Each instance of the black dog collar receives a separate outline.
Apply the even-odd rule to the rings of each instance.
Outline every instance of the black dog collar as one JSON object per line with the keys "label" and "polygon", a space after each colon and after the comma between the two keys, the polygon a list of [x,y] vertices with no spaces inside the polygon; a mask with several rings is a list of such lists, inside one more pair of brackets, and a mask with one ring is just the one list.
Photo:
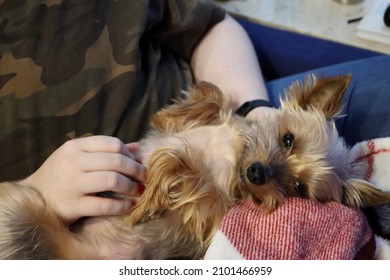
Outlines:
{"label": "black dog collar", "polygon": [[248,101],[243,104],[237,109],[235,113],[240,116],[244,117],[250,112],[254,109],[260,107],[267,107],[274,108],[274,107],[269,101],[261,99],[255,99],[257,100]]}

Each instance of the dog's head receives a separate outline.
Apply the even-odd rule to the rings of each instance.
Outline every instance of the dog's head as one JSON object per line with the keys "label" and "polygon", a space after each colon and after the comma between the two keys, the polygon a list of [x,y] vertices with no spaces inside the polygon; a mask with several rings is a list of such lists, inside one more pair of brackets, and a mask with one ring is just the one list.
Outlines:
{"label": "dog's head", "polygon": [[262,203],[264,209],[270,211],[274,209],[288,196],[297,196],[311,199],[317,201],[336,201],[354,207],[362,207],[375,205],[389,201],[390,196],[376,189],[369,183],[363,180],[360,173],[356,171],[357,167],[349,161],[349,150],[338,133],[334,121],[340,114],[342,110],[342,99],[350,80],[350,76],[344,76],[318,79],[313,76],[307,78],[304,84],[296,82],[287,90],[285,100],[281,100],[281,108],[275,115],[259,124],[257,137],[250,135],[239,165],[240,175],[245,189],[253,195],[254,199]]}

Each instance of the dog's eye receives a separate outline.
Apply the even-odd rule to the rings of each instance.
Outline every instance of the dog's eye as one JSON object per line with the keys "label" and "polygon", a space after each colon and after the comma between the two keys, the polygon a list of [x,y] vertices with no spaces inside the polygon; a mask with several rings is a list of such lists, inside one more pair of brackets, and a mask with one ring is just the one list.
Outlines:
{"label": "dog's eye", "polygon": [[289,149],[293,146],[293,143],[295,138],[293,134],[289,132],[284,135],[283,135],[282,139],[282,143],[284,147],[284,148]]}
{"label": "dog's eye", "polygon": [[297,180],[294,182],[295,186],[296,187],[294,187],[297,194],[301,197],[305,197],[306,195],[306,187],[298,180]]}

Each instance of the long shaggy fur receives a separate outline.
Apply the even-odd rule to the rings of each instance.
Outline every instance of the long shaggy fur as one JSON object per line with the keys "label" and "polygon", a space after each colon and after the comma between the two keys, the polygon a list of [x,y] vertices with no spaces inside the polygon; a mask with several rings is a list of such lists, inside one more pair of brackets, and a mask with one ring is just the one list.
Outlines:
{"label": "long shaggy fur", "polygon": [[1,211],[0,220],[0,259],[64,259],[75,259],[78,255],[73,255],[69,252],[67,247],[72,245],[68,234],[68,230],[53,212],[48,209],[42,197],[38,192],[31,188],[26,188],[13,183],[3,183],[0,187],[0,207]]}
{"label": "long shaggy fur", "polygon": [[334,122],[342,110],[341,100],[350,80],[349,76],[335,77],[319,79],[313,76],[307,78],[304,84],[297,82],[288,89],[285,100],[281,100],[281,109],[267,119],[260,122],[251,121],[233,114],[231,106],[216,86],[206,83],[200,83],[182,99],[156,114],[152,121],[152,127],[148,135],[140,142],[144,164],[148,167],[148,179],[146,189],[135,208],[128,214],[120,217],[92,218],[80,221],[70,229],[63,224],[33,187],[23,187],[13,183],[3,183],[0,189],[0,259],[71,259],[84,258],[143,259],[202,258],[223,216],[240,200],[253,199],[265,211],[273,211],[289,196],[297,196],[321,202],[336,201],[352,207],[372,206],[390,201],[390,195],[380,191],[362,179],[361,167],[349,161],[348,149],[338,134]]}

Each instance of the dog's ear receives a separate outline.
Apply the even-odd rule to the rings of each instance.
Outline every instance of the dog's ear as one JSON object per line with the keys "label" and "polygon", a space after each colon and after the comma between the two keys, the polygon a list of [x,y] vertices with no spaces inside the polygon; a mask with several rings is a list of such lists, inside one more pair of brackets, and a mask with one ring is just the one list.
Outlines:
{"label": "dog's ear", "polygon": [[203,166],[200,162],[202,161],[202,155],[192,149],[178,147],[174,148],[164,147],[153,152],[148,161],[148,171],[146,188],[138,203],[130,214],[130,224],[136,224],[157,218],[167,210],[180,211],[185,219],[189,220],[197,215],[192,209],[198,199],[207,198],[213,199],[209,191],[214,188],[209,188],[210,181],[208,176],[209,174],[207,170],[202,170]]}
{"label": "dog's ear", "polygon": [[300,84],[295,84],[289,89],[293,94],[293,99],[295,98],[299,106],[305,110],[310,107],[314,107],[324,112],[325,116],[328,120],[335,118],[342,110],[342,99],[351,79],[350,75],[322,78],[318,78],[313,75],[307,77],[303,88]]}
{"label": "dog's ear", "polygon": [[358,179],[349,179],[344,186],[343,191],[342,203],[348,206],[357,208],[370,207],[390,202],[390,194],[386,192],[380,190],[370,183],[364,180]]}
{"label": "dog's ear", "polygon": [[189,127],[205,125],[215,121],[224,105],[223,97],[221,91],[213,84],[205,82],[202,82],[195,85],[193,89],[187,93],[185,98],[177,101],[172,105],[158,112],[152,119],[152,124],[159,132],[178,132]]}

